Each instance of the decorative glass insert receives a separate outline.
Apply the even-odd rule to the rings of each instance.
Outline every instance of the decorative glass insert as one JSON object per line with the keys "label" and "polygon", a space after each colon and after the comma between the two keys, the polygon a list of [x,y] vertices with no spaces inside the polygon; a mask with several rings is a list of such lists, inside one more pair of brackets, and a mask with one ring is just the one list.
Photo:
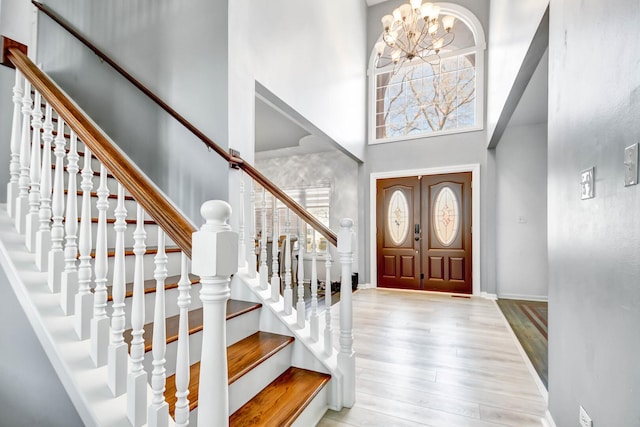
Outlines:
{"label": "decorative glass insert", "polygon": [[449,187],[443,187],[437,194],[433,207],[433,224],[436,236],[440,243],[444,246],[450,246],[458,236],[460,224],[460,213],[459,204],[457,198],[453,192]]}
{"label": "decorative glass insert", "polygon": [[409,219],[409,207],[408,202],[404,194],[401,190],[395,190],[390,199],[387,215],[387,224],[392,242],[396,245],[402,244],[406,239],[410,228],[408,223]]}

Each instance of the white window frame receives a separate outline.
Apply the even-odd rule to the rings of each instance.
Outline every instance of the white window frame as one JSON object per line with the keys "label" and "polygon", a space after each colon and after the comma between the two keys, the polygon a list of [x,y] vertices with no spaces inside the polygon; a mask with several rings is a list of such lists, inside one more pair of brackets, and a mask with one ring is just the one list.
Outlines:
{"label": "white window frame", "polygon": [[[377,75],[375,63],[378,56],[374,47],[370,57],[368,73],[369,86],[368,97],[368,144],[370,145],[425,138],[483,130],[484,126],[484,87],[485,83],[484,76],[485,67],[484,60],[486,45],[483,28],[480,22],[471,11],[459,5],[450,3],[435,3],[440,6],[442,15],[449,14],[454,16],[459,20],[465,23],[474,36],[475,47],[453,51],[449,56],[465,53],[475,52],[476,60],[475,87],[476,93],[475,105],[476,117],[476,124],[468,127],[428,132],[417,134],[389,137],[376,139],[376,75]],[[378,41],[383,39],[381,34]]]}

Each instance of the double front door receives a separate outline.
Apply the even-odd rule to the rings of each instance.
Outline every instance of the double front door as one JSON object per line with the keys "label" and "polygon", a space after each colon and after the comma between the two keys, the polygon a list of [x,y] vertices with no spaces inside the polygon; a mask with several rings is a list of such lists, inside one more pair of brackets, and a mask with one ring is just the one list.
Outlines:
{"label": "double front door", "polygon": [[471,248],[471,172],[442,175],[435,175],[382,179],[377,181],[377,278],[379,287],[429,290],[462,293],[472,293]]}

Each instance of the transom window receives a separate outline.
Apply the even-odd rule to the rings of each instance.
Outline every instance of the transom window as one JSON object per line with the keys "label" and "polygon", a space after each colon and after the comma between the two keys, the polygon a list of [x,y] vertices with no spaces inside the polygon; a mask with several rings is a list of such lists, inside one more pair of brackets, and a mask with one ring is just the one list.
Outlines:
{"label": "transom window", "polygon": [[[456,18],[452,31],[455,35],[454,41],[436,57],[422,58],[416,57],[410,61],[406,61],[400,66],[392,64],[378,69],[372,61],[373,74],[372,87],[371,143],[392,141],[480,129],[483,121],[482,112],[482,73],[484,49],[484,39],[480,25],[476,18],[465,9],[456,5],[442,5],[442,10]],[[377,57],[375,50],[371,58]]]}

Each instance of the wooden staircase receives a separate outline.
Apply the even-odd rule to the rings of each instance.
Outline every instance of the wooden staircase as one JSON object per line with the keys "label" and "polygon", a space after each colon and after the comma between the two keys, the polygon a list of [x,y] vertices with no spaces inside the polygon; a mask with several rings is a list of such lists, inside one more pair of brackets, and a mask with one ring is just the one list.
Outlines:
{"label": "wooden staircase", "polygon": [[[285,275],[266,281],[265,257],[261,256],[259,284],[254,271],[238,271],[239,261],[253,267],[257,262],[247,262],[244,213],[237,233],[229,227],[230,205],[221,201],[207,201],[201,206],[205,224],[198,229],[79,107],[21,52],[11,48],[9,59],[17,67],[11,140],[10,181],[7,186],[7,215],[0,214],[3,238],[0,242],[0,260],[51,361],[86,424],[120,426],[167,425],[167,417],[175,412],[177,425],[195,424],[198,417],[207,425],[235,425],[314,425],[329,406],[336,410],[353,405],[355,369],[352,341],[350,292],[344,292],[340,306],[340,351],[332,344],[331,310],[324,310],[325,321],[321,325],[318,309],[315,247],[312,272],[311,311],[307,317],[303,297],[303,263],[299,264],[298,301],[293,308],[290,258],[285,256]],[[343,218],[339,237],[243,160],[229,155],[203,135],[202,140],[224,158],[243,170],[337,247],[343,277],[350,277],[353,251],[353,221]],[[33,261],[27,268],[22,261],[27,254]],[[326,269],[328,277],[332,257],[327,255]],[[286,232],[287,255],[292,230]],[[243,181],[239,187],[241,197],[245,197]],[[305,245],[300,245],[301,261]]]}
{"label": "wooden staircase", "polygon": [[[228,344],[227,359],[229,387],[243,378],[266,383],[254,396],[248,395],[243,391],[255,389],[255,386],[244,386],[234,393],[230,392],[230,426],[288,426],[292,424],[331,379],[330,375],[291,366],[291,346],[296,340],[290,336],[259,331],[258,316],[250,316],[258,313],[262,304],[231,299],[227,303],[227,323],[233,322],[245,325],[227,327]],[[193,362],[190,368],[189,396],[191,415],[191,425],[195,425],[197,420],[198,394],[200,371],[199,352],[191,352]],[[190,347],[200,351],[201,333],[203,329],[203,310],[201,306],[189,311],[189,323]],[[166,341],[168,354],[175,354],[175,346],[178,339],[179,314],[166,316]],[[176,400],[176,390],[175,366],[167,365],[167,372],[165,398],[169,405],[170,416],[174,416]],[[152,366],[152,344],[154,324],[151,320],[144,324],[145,367],[150,381]],[[156,289],[156,281],[153,277],[153,268],[146,268],[148,276],[143,284],[147,307],[153,307]],[[165,278],[165,294],[176,293],[180,276],[175,275]],[[145,219],[144,225],[150,238],[156,235],[157,224],[151,219]],[[129,305],[133,294],[133,283],[129,281],[126,285],[125,304]],[[133,248],[125,249],[125,263],[132,262],[135,256]],[[147,245],[145,258],[152,258],[157,252],[157,248]],[[124,331],[125,342],[130,346],[132,338],[132,328]],[[194,289],[199,289],[199,277],[190,274],[190,280]],[[116,188],[117,182],[112,175],[108,175],[108,188]],[[180,248],[167,246],[165,251],[167,255],[180,252]],[[91,191],[92,207],[96,206],[98,194]],[[115,223],[112,206],[106,223]],[[134,226],[136,222],[134,218],[126,218],[128,226]],[[109,248],[107,255],[110,259],[115,256],[115,251]],[[108,287],[108,301],[112,301],[111,287]],[[265,363],[278,357],[282,359],[275,363]],[[98,224],[98,218],[92,217],[92,224]],[[99,168],[96,158],[91,161],[96,163],[92,168]],[[133,202],[133,197],[125,196],[125,200]],[[85,157],[79,146],[78,156]],[[77,191],[77,196],[82,197],[82,191]],[[97,182],[100,174],[94,174]],[[192,300],[197,300],[196,296],[192,293]],[[95,249],[90,255],[95,258]],[[168,301],[176,300],[167,296]],[[110,194],[111,199],[117,195]]]}

